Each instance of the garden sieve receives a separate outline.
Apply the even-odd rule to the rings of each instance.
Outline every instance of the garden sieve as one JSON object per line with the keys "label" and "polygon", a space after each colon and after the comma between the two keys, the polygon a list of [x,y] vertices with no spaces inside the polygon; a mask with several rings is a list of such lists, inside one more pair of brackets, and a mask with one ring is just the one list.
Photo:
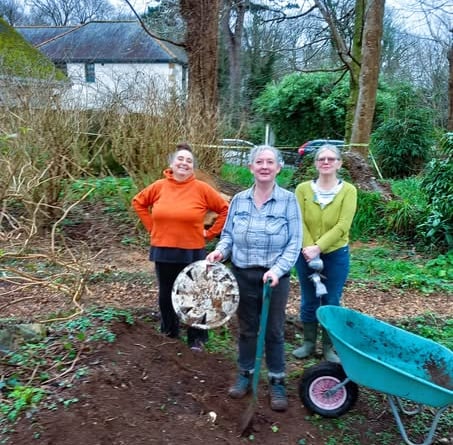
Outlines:
{"label": "garden sieve", "polygon": [[239,290],[236,279],[230,269],[223,264],[218,262],[211,263],[205,260],[200,260],[186,266],[178,275],[174,283],[172,291],[172,301],[175,312],[182,322],[195,328],[208,329],[218,327],[226,323],[236,311],[239,303]]}

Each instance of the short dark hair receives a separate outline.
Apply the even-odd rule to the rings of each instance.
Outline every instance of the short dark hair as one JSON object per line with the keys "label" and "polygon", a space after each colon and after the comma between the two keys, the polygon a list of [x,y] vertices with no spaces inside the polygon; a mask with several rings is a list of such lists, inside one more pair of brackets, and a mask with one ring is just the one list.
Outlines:
{"label": "short dark hair", "polygon": [[193,151],[190,145],[186,142],[181,142],[176,145],[176,151],[182,150],[186,150],[192,152],[194,152]]}
{"label": "short dark hair", "polygon": [[170,164],[175,160],[176,155],[179,151],[184,150],[188,151],[192,154],[194,167],[198,166],[197,165],[197,161],[194,153],[190,145],[186,142],[181,142],[176,145],[176,148],[174,152],[169,155],[168,159]]}

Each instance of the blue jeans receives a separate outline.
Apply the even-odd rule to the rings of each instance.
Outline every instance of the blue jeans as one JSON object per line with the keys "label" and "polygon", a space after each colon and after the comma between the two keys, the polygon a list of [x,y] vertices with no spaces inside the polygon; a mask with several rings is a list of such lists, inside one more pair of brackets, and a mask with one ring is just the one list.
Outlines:
{"label": "blue jeans", "polygon": [[308,266],[302,254],[300,254],[295,266],[298,275],[301,291],[301,295],[300,318],[302,322],[317,322],[316,311],[320,305],[334,305],[339,306],[344,286],[346,282],[349,271],[350,261],[349,247],[345,246],[327,254],[321,254],[320,257],[323,260],[324,268],[320,275],[324,276],[321,281],[325,284],[328,293],[320,298],[316,296],[315,288],[314,284],[309,277],[313,272]]}
{"label": "blue jeans", "polygon": [[[239,349],[238,366],[241,371],[253,371],[255,367],[255,361],[257,342],[263,298],[263,274],[268,270],[264,268],[254,268],[244,269],[233,266],[232,270],[238,282],[240,297],[237,313],[239,322],[239,338],[238,345]],[[269,377],[284,378],[285,372],[284,330],[285,326],[286,307],[289,293],[289,273],[279,279],[279,285],[272,288],[265,340],[265,356]]]}

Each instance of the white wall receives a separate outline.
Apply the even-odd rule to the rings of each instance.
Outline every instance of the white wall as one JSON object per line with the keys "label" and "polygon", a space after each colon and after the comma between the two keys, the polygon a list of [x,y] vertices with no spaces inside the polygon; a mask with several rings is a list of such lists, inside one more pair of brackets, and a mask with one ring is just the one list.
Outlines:
{"label": "white wall", "polygon": [[122,108],[126,111],[146,111],[150,101],[156,102],[161,99],[168,98],[170,94],[186,94],[187,81],[184,75],[184,68],[178,64],[99,64],[95,63],[95,82],[86,82],[85,73],[85,63],[69,63],[67,67],[67,73],[73,84],[72,88],[64,99],[64,104],[70,108],[98,109],[114,104]]}

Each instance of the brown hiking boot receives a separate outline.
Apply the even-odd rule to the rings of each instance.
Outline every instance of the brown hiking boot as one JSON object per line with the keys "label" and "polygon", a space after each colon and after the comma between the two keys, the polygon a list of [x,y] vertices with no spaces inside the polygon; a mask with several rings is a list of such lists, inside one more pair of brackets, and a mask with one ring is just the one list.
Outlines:
{"label": "brown hiking boot", "polygon": [[270,405],[272,410],[277,411],[286,411],[288,407],[288,400],[286,394],[285,383],[283,378],[279,378],[272,377],[269,382],[269,387]]}

